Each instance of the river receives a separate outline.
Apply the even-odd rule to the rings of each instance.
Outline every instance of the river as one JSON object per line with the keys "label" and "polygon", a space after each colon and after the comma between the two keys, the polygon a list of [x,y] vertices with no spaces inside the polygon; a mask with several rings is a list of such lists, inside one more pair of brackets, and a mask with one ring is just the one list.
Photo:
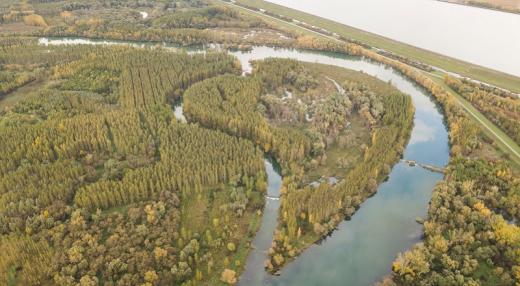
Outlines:
{"label": "river", "polygon": [[265,162],[268,185],[267,196],[262,219],[261,226],[256,235],[252,243],[253,247],[246,261],[246,268],[241,277],[240,285],[252,285],[253,282],[258,285],[268,276],[264,270],[263,266],[266,259],[266,254],[271,245],[274,230],[276,229],[277,224],[278,212],[280,205],[279,197],[282,184],[281,172],[278,165],[274,161],[266,159]]}
{"label": "river", "polygon": [[520,76],[520,31],[520,15],[475,7],[459,5],[430,0],[321,0],[317,6],[315,0],[267,0],[270,2],[306,12],[396,40],[472,63],[487,67],[518,76]]}
{"label": "river", "polygon": [[[310,285],[370,285],[379,280],[389,273],[392,262],[398,253],[407,250],[420,240],[423,227],[414,221],[416,217],[425,217],[434,184],[442,179],[442,175],[398,162],[393,168],[387,181],[380,185],[376,194],[365,202],[349,221],[343,221],[332,235],[318,245],[313,245],[294,261],[285,267],[280,276],[270,276],[264,270],[265,251],[272,237],[278,213],[279,201],[267,199],[261,227],[252,243],[257,249],[252,251],[246,263],[246,269],[240,280],[240,285]],[[251,71],[250,60],[272,57],[294,58],[303,61],[334,65],[364,72],[385,81],[390,82],[400,90],[411,96],[415,108],[414,125],[410,140],[404,152],[404,158],[422,163],[445,167],[449,159],[448,135],[441,112],[431,97],[421,88],[393,69],[358,57],[352,57],[340,54],[265,47],[255,47],[249,52],[230,52],[240,60],[245,74]],[[271,163],[266,161],[266,170],[268,177],[268,196],[277,197],[281,182],[281,178]],[[50,39],[41,39],[42,44],[84,43],[93,44],[108,41],[102,41],[83,39]],[[131,43],[136,46],[149,45],[142,43]],[[111,42],[108,44],[120,44],[123,42]],[[201,52],[195,49],[190,52]]]}
{"label": "river", "polygon": [[[392,263],[398,253],[406,250],[419,241],[422,234],[422,226],[415,222],[415,217],[425,217],[432,190],[437,182],[442,179],[442,175],[417,168],[410,167],[404,163],[400,163],[393,167],[388,180],[379,187],[376,195],[366,201],[350,221],[343,222],[333,234],[319,245],[313,245],[294,261],[285,267],[280,276],[271,276],[262,271],[263,263],[254,265],[246,264],[246,271],[241,278],[241,285],[370,285],[379,280],[389,272]],[[415,107],[414,127],[408,144],[404,153],[404,158],[431,165],[444,166],[448,163],[449,157],[448,135],[441,112],[431,97],[422,89],[391,68],[356,57],[352,57],[338,54],[287,49],[275,49],[267,47],[256,47],[250,52],[231,52],[241,60],[244,72],[251,72],[249,61],[273,57],[293,58],[303,61],[334,65],[364,72],[385,81],[389,81],[401,91],[411,96]],[[253,267],[257,272],[249,270]]]}

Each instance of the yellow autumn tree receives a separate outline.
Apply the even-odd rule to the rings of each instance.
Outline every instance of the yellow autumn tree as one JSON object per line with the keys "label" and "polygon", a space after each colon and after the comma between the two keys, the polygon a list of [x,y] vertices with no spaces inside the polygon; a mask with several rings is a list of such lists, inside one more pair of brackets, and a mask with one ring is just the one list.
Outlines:
{"label": "yellow autumn tree", "polygon": [[48,26],[44,18],[41,16],[37,14],[32,14],[24,17],[24,22],[26,25],[33,26],[46,27]]}
{"label": "yellow autumn tree", "polygon": [[232,270],[228,269],[226,269],[222,272],[221,277],[221,281],[230,285],[233,285],[237,283],[236,272]]}

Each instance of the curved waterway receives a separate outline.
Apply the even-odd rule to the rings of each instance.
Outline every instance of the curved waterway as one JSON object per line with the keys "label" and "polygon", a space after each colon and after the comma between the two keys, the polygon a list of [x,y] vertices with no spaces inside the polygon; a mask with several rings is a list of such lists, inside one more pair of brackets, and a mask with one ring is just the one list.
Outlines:
{"label": "curved waterway", "polygon": [[[388,180],[380,185],[377,193],[362,204],[360,208],[349,221],[342,222],[332,234],[318,244],[312,246],[284,268],[280,276],[270,276],[264,270],[264,263],[278,215],[279,201],[272,199],[278,197],[281,179],[270,162],[266,160],[266,169],[268,176],[268,196],[261,226],[253,242],[253,249],[246,263],[246,268],[240,279],[240,285],[344,285],[355,286],[370,285],[379,280],[389,273],[392,262],[398,253],[407,250],[420,240],[423,227],[414,221],[418,217],[425,217],[434,185],[442,179],[442,175],[401,163],[396,164],[389,175]],[[404,158],[426,164],[445,167],[449,159],[448,135],[441,112],[431,97],[421,88],[395,70],[359,57],[352,57],[340,54],[265,47],[255,47],[251,52],[229,52],[241,60],[244,73],[252,71],[249,61],[273,57],[290,58],[308,62],[314,62],[338,66],[364,72],[392,84],[401,91],[411,96],[415,109],[414,125],[410,140],[404,152]],[[97,43],[118,44],[123,43],[80,39],[49,38],[39,41],[43,44],[59,44],[80,42],[84,44]],[[157,44],[129,43],[138,46]],[[199,52],[204,50],[191,48],[190,52]],[[175,46],[163,45],[175,49]]]}

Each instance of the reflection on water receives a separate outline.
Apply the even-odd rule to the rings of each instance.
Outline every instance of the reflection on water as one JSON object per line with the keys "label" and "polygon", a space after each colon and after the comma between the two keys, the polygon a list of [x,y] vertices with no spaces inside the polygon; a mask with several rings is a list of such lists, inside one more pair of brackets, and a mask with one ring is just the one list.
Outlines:
{"label": "reflection on water", "polygon": [[286,267],[280,277],[274,277],[268,285],[370,285],[379,280],[390,271],[391,264],[398,252],[406,250],[419,241],[422,231],[420,226],[414,220],[414,216],[424,216],[433,187],[443,176],[418,168],[413,168],[399,162],[393,169],[388,181],[380,186],[376,195],[365,202],[350,221],[343,222],[334,233],[319,245],[314,245],[307,250],[297,259]]}
{"label": "reflection on water", "polygon": [[416,132],[414,132],[410,139],[409,144],[410,145],[426,142],[434,140],[435,135],[435,129],[427,125],[423,120],[419,119],[418,119],[416,120],[415,121],[415,128]]}
{"label": "reflection on water", "polygon": [[[393,169],[388,180],[380,186],[376,195],[365,202],[351,220],[341,223],[334,233],[319,245],[313,245],[294,261],[284,268],[280,276],[269,276],[263,270],[263,261],[255,266],[249,265],[242,277],[244,285],[369,285],[379,280],[390,271],[390,267],[397,254],[409,248],[418,241],[422,232],[422,226],[416,223],[415,218],[419,216],[425,216],[432,191],[436,183],[442,179],[442,175],[430,172],[420,168],[413,168],[399,162]],[[241,60],[243,72],[252,72],[250,61],[273,57],[289,58],[305,61],[339,66],[367,73],[393,85],[403,92],[411,96],[416,110],[411,140],[405,150],[404,157],[423,163],[445,166],[449,158],[449,151],[447,131],[443,123],[443,117],[433,99],[421,88],[393,69],[360,58],[337,54],[264,47],[256,47],[250,52],[231,52]]]}

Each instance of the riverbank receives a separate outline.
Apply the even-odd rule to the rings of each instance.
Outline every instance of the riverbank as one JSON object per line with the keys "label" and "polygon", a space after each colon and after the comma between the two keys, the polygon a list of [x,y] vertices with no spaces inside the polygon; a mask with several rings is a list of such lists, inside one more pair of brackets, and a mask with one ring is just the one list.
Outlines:
{"label": "riverbank", "polygon": [[[513,4],[508,2],[515,2],[513,1],[509,1],[505,0],[499,1],[493,1],[485,0],[477,1],[455,0],[435,0],[441,2],[459,5],[469,6],[484,9],[488,9],[507,13],[520,14],[520,1],[517,1],[517,6],[511,5]],[[504,2],[500,4],[492,3],[495,2]]]}
{"label": "riverbank", "polygon": [[[402,164],[398,164],[389,176],[389,183],[385,183],[372,198],[368,199],[351,220],[340,222],[338,230],[333,232],[331,236],[323,240],[320,245],[312,244],[317,238],[306,241],[309,247],[295,260],[288,264],[279,277],[262,274],[246,279],[248,285],[316,285],[320,283],[328,285],[367,285],[378,280],[387,273],[396,253],[408,248],[420,239],[421,226],[415,223],[416,216],[424,216],[433,186],[443,176],[417,168],[409,168]],[[344,78],[338,76],[337,70],[341,67],[364,72],[379,79],[380,87],[385,86],[385,91],[392,86],[381,83],[390,82],[404,93],[412,95],[419,108],[417,117],[419,120],[413,129],[411,144],[406,150],[406,157],[438,165],[446,165],[448,157],[447,134],[440,114],[432,100],[423,91],[394,70],[362,58],[348,56],[344,54],[276,48],[254,47],[250,53],[237,52],[233,54],[246,64],[242,69],[249,70],[248,60],[269,57],[297,59],[304,62],[334,65],[338,67],[321,66],[332,74],[325,74],[342,83]],[[316,204],[309,213],[316,217],[321,208]],[[334,275],[323,276],[324,270],[334,271]],[[381,206],[396,203],[393,208],[385,208]],[[390,242],[386,240],[379,240],[380,237],[392,238]],[[426,133],[432,132],[432,136],[422,137]],[[282,196],[282,203],[287,200],[287,196]],[[326,201],[330,203],[339,201],[332,199]],[[306,232],[302,226],[302,239]],[[369,267],[372,271],[360,271]],[[262,269],[262,264],[255,269]],[[382,227],[366,227],[376,225]],[[425,124],[431,127],[425,129]],[[323,204],[322,210],[328,204]],[[289,211],[288,216],[293,217]]]}
{"label": "riverbank", "polygon": [[[333,23],[337,29],[343,27],[348,33],[351,29],[358,30],[341,24],[292,9],[263,1],[255,1],[243,0],[233,3],[220,0],[214,0],[218,3],[231,6],[242,11],[258,16],[267,21],[271,21],[273,25],[284,28],[297,33],[308,34],[329,41],[336,43],[340,46],[344,45],[349,46],[354,46],[359,44],[336,38],[343,35],[335,32],[341,30],[332,30],[319,26],[315,26],[312,30],[301,26],[289,20],[293,17],[304,16],[314,21],[319,18],[320,23]],[[358,50],[352,47],[350,51],[344,51],[339,47],[325,47],[316,45],[312,47],[306,44],[301,44],[298,46],[314,49],[329,50],[358,54],[395,67],[402,72],[408,75],[417,72],[423,74],[415,76],[422,78],[426,76],[432,81],[440,87],[444,89],[443,77],[447,74],[451,74],[451,70],[445,70],[436,65],[436,71],[432,72],[422,70],[413,65],[409,65],[397,59],[395,59],[379,54],[377,50],[362,48],[360,45]],[[502,152],[509,155],[513,160],[517,167],[520,161],[520,147],[502,132],[493,132],[500,129],[488,120],[480,120],[485,117],[475,109],[469,110],[472,106],[458,96],[453,97],[468,113],[470,118],[476,122],[488,136],[497,142],[497,147]],[[283,16],[276,16],[264,9],[268,7],[279,9],[277,13],[291,13],[291,17]],[[508,89],[516,92],[520,85],[516,84],[520,81],[520,77],[510,83],[516,85],[516,89]],[[371,34],[374,36],[387,41],[391,43],[395,41]],[[446,89],[446,92],[455,95],[450,89]],[[514,76],[501,73],[503,75],[514,78]],[[244,4],[246,3],[253,3],[258,6]],[[324,28],[328,33],[321,32]],[[410,70],[406,65],[415,70],[415,71]],[[327,35],[332,32],[337,34]],[[457,60],[450,58],[451,60],[461,62]],[[304,22],[310,25],[311,22]],[[303,21],[298,20],[300,24]],[[447,57],[439,55],[441,57]]]}
{"label": "riverbank", "polygon": [[[482,264],[485,270],[490,269],[490,274],[497,273],[512,273],[511,265],[507,264],[506,257],[502,257],[504,253],[512,253],[507,240],[505,248],[501,243],[483,239],[476,243],[492,250],[496,249],[496,253],[486,256],[480,255],[473,258],[473,254],[479,254],[472,245],[460,244],[459,236],[454,237],[450,234],[466,230],[464,237],[486,238],[491,228],[499,234],[504,232],[494,224],[494,220],[487,219],[491,211],[514,211],[519,201],[509,199],[506,195],[515,196],[505,191],[515,188],[511,183],[515,178],[504,168],[499,165],[495,167],[492,162],[483,162],[496,169],[483,170],[481,160],[474,160],[481,155],[475,150],[479,147],[480,133],[478,127],[470,120],[465,120],[470,116],[464,113],[449,94],[445,94],[444,90],[438,85],[426,78],[424,74],[410,67],[367,50],[355,54],[365,57],[349,57],[343,54],[336,55],[339,58],[329,58],[335,64],[339,64],[342,59],[349,62],[349,66],[357,70],[364,70],[368,73],[378,76],[389,74],[397,76],[399,78],[380,78],[398,85],[401,77],[405,82],[404,87],[415,88],[421,92],[425,91],[405,79],[405,76],[421,85],[434,95],[443,106],[450,128],[450,137],[452,145],[452,150],[458,157],[453,159],[448,170],[447,180],[462,185],[462,192],[466,197],[462,200],[452,203],[452,197],[455,192],[440,190],[435,192],[430,214],[427,225],[437,223],[442,225],[437,226],[434,233],[430,227],[426,229],[426,247],[432,247],[432,251],[423,255],[414,255],[419,252],[415,250],[412,254],[399,259],[394,265],[395,274],[410,275],[419,281],[431,280],[426,275],[431,275],[432,284],[442,284],[432,280],[441,276],[436,271],[442,270],[443,277],[452,277],[457,274],[457,279],[461,278],[460,269],[443,269],[444,265],[439,265],[440,258],[429,258],[438,253],[446,254],[459,265],[465,265],[468,257],[472,266],[476,263],[490,263],[486,265]],[[336,232],[332,238],[326,241],[328,247],[326,252],[318,246],[314,252],[310,249],[303,254],[295,263],[292,270],[286,269],[289,276],[281,277],[280,285],[314,285],[318,284],[335,285],[366,285],[371,283],[351,283],[346,279],[356,279],[358,274],[365,275],[378,275],[373,279],[380,279],[382,275],[377,274],[388,272],[391,259],[395,258],[395,253],[409,248],[410,242],[404,239],[409,235],[413,235],[413,240],[418,241],[421,236],[421,228],[410,217],[413,209],[417,208],[424,212],[429,202],[425,201],[418,203],[414,198],[408,202],[404,201],[419,185],[425,192],[421,198],[430,198],[432,186],[425,186],[426,180],[417,176],[417,173],[410,173],[401,163],[394,171],[401,170],[403,176],[412,181],[397,181],[390,191],[385,193],[395,199],[395,206],[380,188],[374,199],[379,199],[380,205],[370,207],[370,203],[375,200],[367,200],[367,204],[362,207],[354,218],[358,218],[358,224],[354,225],[347,222],[341,225],[347,225],[345,233]],[[434,152],[440,147],[442,154],[448,154],[447,137],[445,127],[443,127],[441,137],[445,145],[431,140],[439,140],[439,133],[431,131],[432,121],[416,122],[414,130],[421,131],[413,135],[409,145],[418,146],[428,140],[431,145],[421,147],[424,151],[410,149],[405,158],[416,159],[421,162],[429,162],[425,158],[439,160],[439,153]],[[276,49],[266,54],[266,47],[260,47],[257,52],[244,53],[239,56],[278,56],[293,53],[293,50]],[[390,224],[385,221],[395,217],[393,211],[399,211],[407,223],[420,230],[412,234],[402,229],[397,228],[405,225],[400,221]],[[184,253],[192,253],[192,249],[197,249],[197,240],[202,241],[202,246],[213,240],[213,236],[202,235],[188,247],[183,249]],[[196,272],[192,271],[192,282],[206,275],[206,267],[202,267],[197,263],[193,270],[200,270]],[[433,103],[433,110],[439,113],[430,113],[442,127],[442,111]],[[181,245],[192,236],[181,230],[182,242],[177,241],[175,245]],[[308,52],[304,55],[300,55],[303,60],[312,62],[317,61],[308,59],[316,54]],[[420,96],[417,106],[424,112],[424,99],[429,97]],[[426,265],[432,265],[431,269],[411,269],[411,275],[409,267]],[[483,186],[491,191],[483,193],[476,188],[472,191],[472,186]],[[233,260],[214,259],[218,263],[233,265]],[[470,276],[475,269],[464,267],[464,276]],[[486,216],[482,221],[471,221],[479,215],[477,211]],[[237,243],[231,244],[227,243],[227,250],[232,253]],[[177,138],[161,146],[171,146],[181,140]],[[328,200],[325,193],[322,204],[336,202],[333,200]],[[219,218],[223,217],[221,208],[216,208],[215,211]],[[471,235],[475,227],[485,226],[485,229],[477,229],[477,235]],[[371,61],[368,58],[395,68],[395,70]],[[186,263],[174,269],[184,272]],[[366,211],[372,213],[372,220],[367,221]],[[383,253],[372,244],[378,244],[387,253]],[[496,186],[492,186],[486,182],[496,183],[498,179],[503,180]],[[503,198],[506,203],[513,202],[510,206],[494,198]],[[145,87],[157,87],[144,80]],[[341,240],[352,238],[354,234],[358,237],[355,241]],[[220,222],[224,229],[229,222],[224,220]],[[131,79],[124,82],[140,82],[137,78]],[[333,51],[350,51],[347,47],[335,50]],[[476,275],[483,276],[480,265]],[[449,244],[436,238],[439,237],[449,240]],[[26,134],[18,131],[11,136],[5,136],[14,138],[19,133]],[[196,262],[198,257],[205,257],[197,255],[190,259]],[[403,190],[400,196],[396,196],[396,190]],[[398,174],[393,172],[390,178],[389,183],[394,177]],[[420,259],[422,260],[409,262],[405,259]],[[423,170],[417,168],[411,171],[420,171],[430,175]],[[146,92],[148,98],[152,97],[154,93]],[[169,266],[165,271],[158,274],[171,272]],[[396,235],[396,239],[386,233],[390,232]],[[470,285],[471,279],[466,279],[464,283]],[[467,227],[461,228],[461,223],[467,223]],[[209,225],[215,221],[210,220],[204,225]],[[148,220],[154,218],[155,210]],[[336,239],[337,244],[334,246],[332,239]],[[460,250],[464,250],[464,256],[460,255]],[[475,210],[468,216],[468,210]],[[411,278],[403,277],[402,282]],[[440,200],[439,196],[449,196]],[[391,244],[399,241],[399,246]],[[337,257],[340,249],[342,257]],[[362,259],[370,259],[365,264]],[[464,204],[468,204],[461,208],[456,207]],[[31,146],[39,147],[39,144],[32,144]],[[444,206],[440,205],[443,201],[447,202]],[[364,247],[359,247],[361,243],[365,243]],[[374,230],[383,231],[375,234]],[[414,272],[422,275],[413,276]],[[303,260],[306,252],[308,258]],[[335,279],[335,281],[325,281],[328,279]],[[324,52],[325,46],[320,46]],[[173,76],[170,78],[179,78],[179,76]],[[441,208],[446,211],[436,211]],[[354,256],[354,250],[359,250]],[[164,251],[158,250],[159,255]],[[449,231],[445,227],[452,227]],[[335,275],[328,275],[331,271]],[[125,100],[126,104],[132,101]],[[13,140],[4,140],[9,143]],[[185,227],[191,225],[184,223]],[[354,248],[349,250],[346,246]],[[146,212],[151,212],[149,207]],[[289,278],[288,282],[282,281]],[[72,127],[66,130],[74,130]],[[202,148],[194,148],[198,151]],[[174,237],[168,233],[168,237]],[[439,246],[436,250],[433,246]],[[433,183],[437,181],[434,177]],[[368,232],[363,233],[367,228]],[[475,167],[475,171],[470,170]],[[500,285],[510,285],[504,283]],[[487,209],[485,205],[492,210]],[[445,245],[447,249],[443,250]],[[140,120],[132,120],[136,122]],[[473,174],[477,174],[476,178]],[[474,185],[471,181],[475,181]],[[412,283],[416,285],[420,283]]]}
{"label": "riverbank", "polygon": [[[357,255],[362,259],[368,249],[375,249],[373,243],[377,243],[377,248],[380,249],[379,254],[364,258],[366,261],[365,265],[371,265],[372,271],[363,274],[371,277],[357,277],[362,279],[373,280],[374,278],[380,278],[388,272],[388,266],[394,258],[396,253],[401,250],[409,247],[416,241],[417,237],[410,238],[401,234],[406,233],[419,233],[420,226],[414,224],[414,217],[422,215],[413,212],[419,210],[424,212],[432,186],[426,186],[421,184],[421,192],[415,193],[418,189],[414,188],[413,190],[401,187],[397,188],[402,191],[407,190],[417,195],[413,198],[421,198],[422,206],[418,206],[415,199],[407,201],[403,198],[395,199],[401,206],[394,208],[399,210],[398,216],[399,222],[394,224],[404,227],[410,231],[402,231],[402,229],[390,229],[390,234],[386,233],[385,237],[394,237],[392,247],[388,247],[388,242],[376,240],[382,235],[375,235],[359,233],[359,238],[367,242],[365,250],[359,251]],[[347,56],[343,54],[335,54],[323,52],[299,51],[292,49],[278,49],[263,47],[256,47],[250,52],[246,52],[236,51],[231,53],[239,58],[242,64],[243,71],[247,71],[251,70],[250,60],[269,57],[288,58],[293,58],[312,63],[319,62],[330,64],[340,65],[344,67],[349,67],[354,70],[363,70],[370,75],[380,77],[380,80],[373,79],[370,81],[377,81],[380,88],[373,88],[382,91],[394,88],[384,82],[391,82],[398,84],[402,81],[404,87],[413,85],[406,81],[403,76],[396,73],[392,70],[363,58],[353,57]],[[246,252],[242,241],[234,240],[231,246],[224,244],[228,248],[223,250],[228,253],[227,260],[223,259],[221,254],[214,255],[212,260],[215,261],[215,265],[211,268],[211,273],[205,271],[206,267],[192,268],[192,273],[196,276],[192,279],[213,279],[211,285],[219,285],[213,277],[215,273],[220,273],[222,269],[219,265],[230,263],[227,267],[238,273],[243,269],[242,255]],[[209,219],[207,223],[202,222],[203,205],[209,205],[210,199],[206,194],[200,196],[196,194],[189,198],[181,197],[182,201],[189,199],[181,210],[185,210],[181,220],[181,225],[187,228],[192,229],[193,233],[205,233],[200,240],[203,241],[209,236],[198,227],[215,224],[215,220]],[[385,218],[397,218],[394,216],[380,215],[379,209],[382,209],[379,206],[371,208],[365,208],[374,223],[386,224]],[[404,172],[394,177],[398,186],[402,183],[399,178],[408,179],[416,183],[406,183],[403,185],[416,185],[420,182],[424,182],[425,177],[420,177],[416,175],[410,176],[409,172]],[[297,277],[302,277],[302,273],[311,273],[310,268],[288,272],[284,272],[283,280],[290,279],[300,279]],[[350,272],[346,273],[341,271],[336,271],[346,276],[331,277],[337,281],[342,281],[346,278],[353,277]],[[338,82],[343,83],[344,77],[336,77],[340,73],[334,73],[329,76]],[[342,253],[341,260],[353,257],[351,252],[347,251]],[[323,279],[319,276],[314,274],[314,280],[309,280],[310,285],[316,285],[317,281]],[[368,79],[368,75],[352,71],[347,74],[355,74],[359,77]],[[222,214],[223,218],[216,221],[220,226],[224,226],[228,223]],[[184,231],[182,242],[187,241],[190,236],[188,231]],[[443,149],[441,154],[437,153],[437,158],[442,157],[447,157],[447,150]],[[328,255],[324,252],[322,257],[323,265],[329,260]],[[393,191],[397,189],[395,185],[387,192],[392,195],[400,193]],[[430,173],[421,173],[431,179],[432,185],[437,179],[434,177],[430,177]],[[99,41],[85,39],[84,44],[94,44]],[[55,44],[63,44],[69,41],[63,40],[55,39]],[[272,236],[272,231],[265,231],[268,235],[268,245]],[[255,222],[250,228],[252,234],[256,228],[257,224]],[[263,269],[263,258],[259,266],[251,269]],[[333,84],[327,80],[331,93],[334,88]],[[383,203],[389,199],[384,197],[376,201]],[[41,50],[54,50],[53,48],[41,46]],[[274,211],[273,216],[275,225],[278,212]],[[341,242],[345,235],[338,235],[338,242]],[[53,39],[46,42],[49,46],[53,46]],[[442,129],[442,121],[437,119],[438,126]],[[362,231],[365,224],[356,225]],[[192,210],[197,210],[190,216],[186,215]],[[374,240],[367,240],[363,237],[374,237]],[[333,249],[337,247],[332,244],[327,249]],[[223,202],[223,197],[219,199],[213,202]],[[212,208],[211,214],[215,211],[220,210],[217,208]],[[263,217],[267,219],[267,214],[265,210]],[[384,251],[384,260],[381,260],[381,255]],[[262,271],[255,271],[263,275],[266,273]],[[443,142],[445,142],[447,136],[443,135]],[[439,144],[436,142],[435,146],[441,146],[446,144]],[[244,225],[240,224],[240,229],[245,229]],[[202,242],[199,245],[206,245],[208,242]],[[419,174],[422,170],[413,170]],[[271,201],[269,201],[266,209],[267,211]],[[341,263],[335,263],[336,266],[341,266]],[[240,266],[235,262],[240,260]],[[261,284],[247,284],[250,285],[263,285]],[[217,236],[212,233],[212,238]],[[236,251],[230,253],[235,248],[236,246]],[[360,219],[366,216],[358,216]],[[350,227],[348,231],[354,231]],[[274,201],[273,202],[279,203],[282,201]],[[196,229],[191,226],[198,226]],[[378,230],[385,230],[383,227]],[[404,192],[399,195],[405,195]],[[366,83],[371,86],[370,82]],[[119,42],[115,44],[123,44]],[[373,269],[377,267],[377,271]],[[152,93],[145,93],[149,95]],[[413,158],[413,156],[406,156]]]}
{"label": "riverbank", "polygon": [[[282,281],[288,281],[292,282],[303,279],[312,285],[312,277],[321,281],[328,277],[322,277],[325,269],[331,270],[331,267],[340,265],[345,270],[344,258],[352,264],[353,268],[349,268],[356,273],[360,273],[362,269],[372,269],[370,275],[375,275],[374,267],[375,267],[374,261],[367,261],[371,258],[378,257],[377,262],[378,268],[384,274],[374,279],[378,279],[388,271],[388,266],[395,256],[396,252],[408,249],[410,245],[417,241],[418,238],[414,236],[411,240],[404,241],[400,240],[398,245],[391,246],[392,250],[387,249],[390,240],[395,243],[395,239],[380,241],[376,239],[367,241],[367,237],[379,238],[382,237],[390,237],[386,234],[369,232],[365,235],[359,234],[354,242],[351,241],[352,237],[352,226],[344,228],[346,233],[342,235],[335,232],[334,238],[331,242],[336,241],[337,245],[350,245],[355,248],[359,249],[357,242],[367,242],[367,248],[363,248],[363,251],[358,251],[359,256],[354,256],[352,251],[347,251],[338,257],[337,247],[327,247],[327,252],[322,252],[320,246],[312,247],[314,250],[309,249],[297,260],[285,270],[280,278],[280,285],[284,285]],[[308,52],[299,56],[298,59],[310,62],[320,62],[337,65],[345,61],[349,62],[348,66],[355,70],[366,70],[369,74],[376,75],[381,79],[387,82],[389,81],[395,84],[403,84],[406,93],[419,88],[410,82],[402,83],[400,79],[403,75],[385,67],[375,68],[378,64],[361,59],[339,54],[324,53],[328,55],[336,55],[338,58],[318,56],[318,52]],[[415,216],[403,207],[410,207],[415,210],[420,208],[411,203],[417,200],[409,197],[409,193],[408,189],[402,186],[410,186],[412,190],[416,190],[418,181],[424,187],[425,195],[431,195],[431,189],[434,187],[424,186],[424,179],[414,174],[410,176],[410,170],[406,169],[400,169],[402,174],[414,180],[407,182],[397,182],[387,194],[396,194],[395,189],[403,190],[402,197],[396,198],[396,200],[403,204],[403,199],[410,198],[410,202],[393,207],[388,207],[388,197],[383,196],[378,202],[384,203],[384,208],[380,205],[374,206],[373,210],[399,210],[402,219],[408,220],[408,214],[413,218],[409,220],[414,222]],[[246,53],[238,52],[234,54],[242,61],[243,65],[247,69],[249,60],[259,56],[264,57],[296,57],[296,51],[292,50],[264,48],[258,48],[257,52]],[[437,165],[443,165],[430,160],[439,160],[438,153],[431,151],[440,148],[448,148],[444,144],[440,144],[435,141],[430,141],[426,148],[427,152],[422,152],[418,149],[414,148],[404,157],[423,162],[430,162]],[[438,93],[439,91],[436,86],[422,78],[421,73],[417,72],[412,69],[406,71],[405,66],[396,66],[398,63],[394,61],[389,62],[408,77],[419,83],[432,92],[436,92],[435,96],[441,102],[447,99],[444,95]],[[423,120],[421,124],[415,124],[421,128],[417,130],[416,136],[412,135],[412,141],[417,148],[425,140],[434,140],[439,139],[439,133],[432,133],[435,135],[430,136],[431,129],[425,127],[431,127],[431,122]],[[374,222],[378,222],[381,227],[370,228],[371,231],[389,231],[382,223],[382,218],[395,218],[395,213],[393,212],[386,214],[373,215]],[[328,279],[337,279],[335,283],[344,282],[337,285],[344,285],[345,276],[357,280],[360,276],[355,276],[350,272],[346,273],[339,271],[342,277],[335,276]],[[453,128],[452,137],[455,144],[462,141],[458,140],[460,132],[466,130],[467,122],[463,122],[462,129],[458,128]],[[357,216],[353,216],[359,218],[359,228],[367,225],[364,213],[370,209],[363,206]],[[373,247],[372,242],[377,242],[385,251],[385,260],[381,261],[382,253],[380,250]],[[457,112],[456,106],[445,106],[445,112],[453,116],[453,112]],[[321,269],[316,269],[316,252],[320,253]],[[424,110],[425,105],[424,99],[417,102],[420,110]],[[407,233],[401,229],[391,229],[400,234]],[[359,257],[367,259],[366,263],[359,263]],[[448,118],[448,122],[457,121],[457,118]],[[427,205],[427,200],[421,209],[423,212]],[[417,171],[427,174],[429,173],[416,168]],[[401,226],[403,225],[400,221],[397,225]],[[367,255],[370,251],[374,255]],[[441,120],[437,120],[442,124],[442,115]],[[327,239],[327,245],[331,244]],[[456,114],[463,117],[463,114]],[[420,229],[417,235],[420,236]],[[379,197],[379,191],[377,196],[373,198]],[[389,78],[386,76],[393,76]]]}
{"label": "riverbank", "polygon": [[[515,76],[459,60],[413,46],[365,31],[330,20],[293,9],[264,1],[252,0],[237,0],[235,4],[245,5],[257,9],[261,9],[283,15],[289,19],[294,19],[307,24],[325,29],[340,36],[358,41],[370,46],[387,51],[430,65],[477,80],[504,88],[517,93],[520,92],[520,78]],[[291,23],[287,22],[283,27],[302,34],[302,29]],[[225,3],[220,0],[213,0],[214,3],[219,3],[222,5],[229,5],[233,3]],[[264,19],[269,20],[269,18],[264,16]]]}
{"label": "riverbank", "polygon": [[431,75],[430,78],[458,101],[460,105],[467,113],[470,117],[482,126],[482,131],[490,138],[495,138],[496,147],[506,154],[510,154],[508,158],[514,163],[513,167],[518,170],[520,170],[520,146],[512,139],[502,130],[494,124],[480,112],[473,105],[452,89],[446,85],[443,79],[432,76]]}

